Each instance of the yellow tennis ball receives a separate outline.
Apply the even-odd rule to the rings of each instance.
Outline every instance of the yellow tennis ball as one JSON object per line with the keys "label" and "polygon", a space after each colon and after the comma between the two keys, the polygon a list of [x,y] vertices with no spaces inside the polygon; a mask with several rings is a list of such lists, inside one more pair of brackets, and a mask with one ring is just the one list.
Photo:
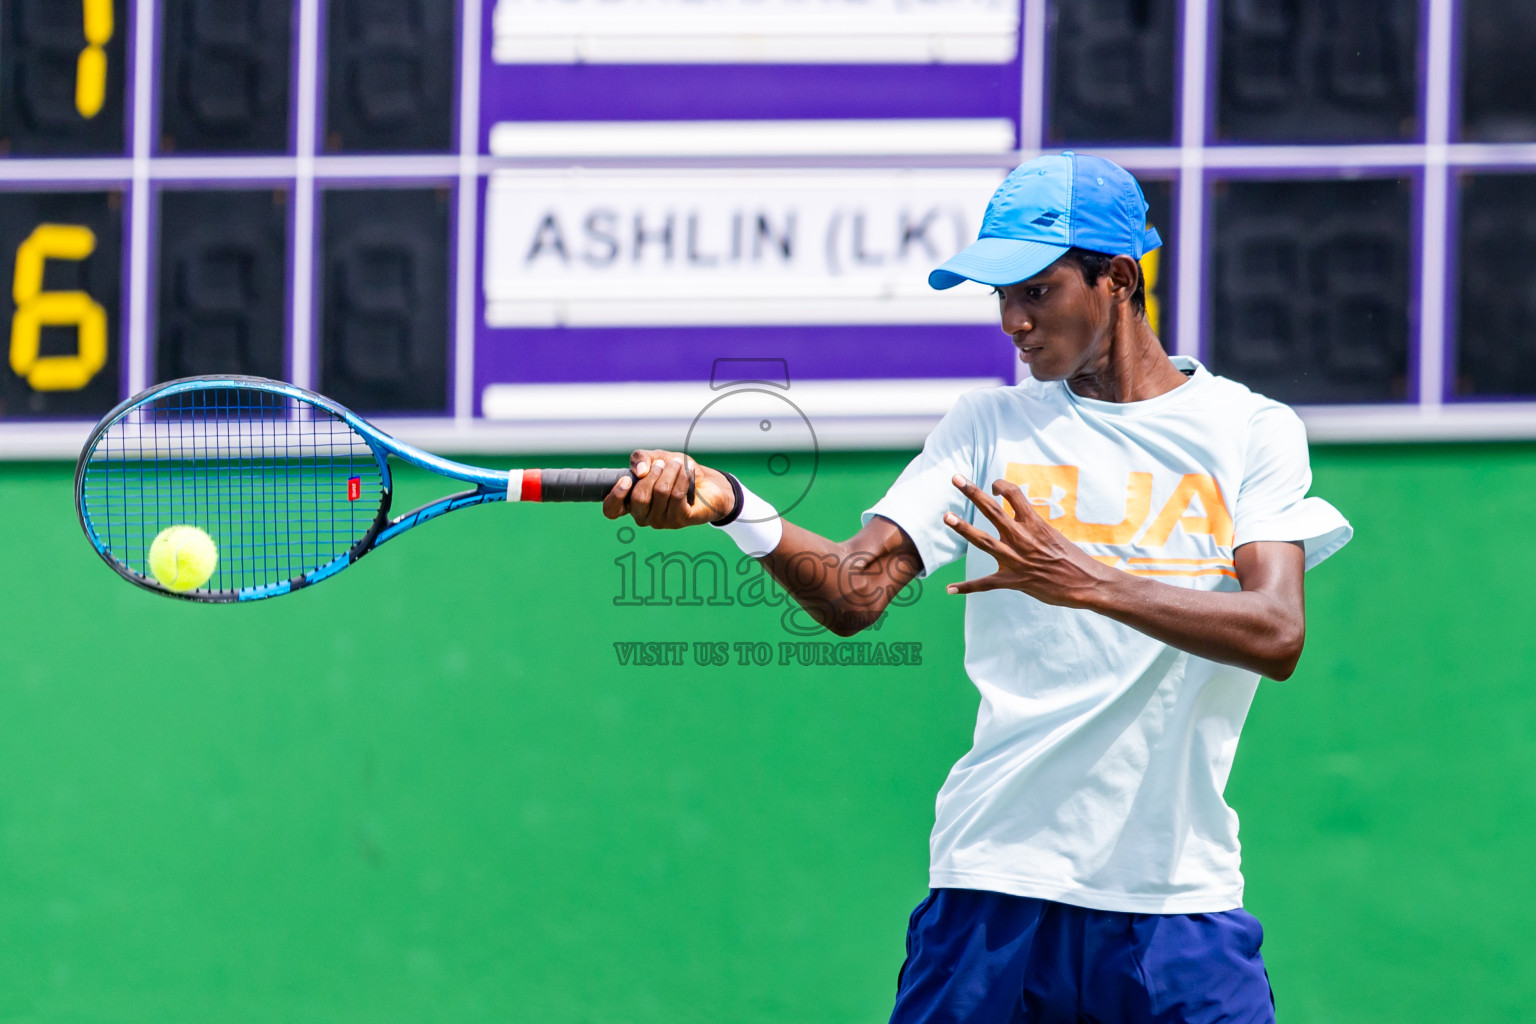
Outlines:
{"label": "yellow tennis ball", "polygon": [[173,592],[184,592],[203,586],[212,577],[218,562],[217,548],[211,537],[198,527],[190,525],[174,525],[163,530],[156,536],[149,549],[148,560],[151,573],[157,581]]}

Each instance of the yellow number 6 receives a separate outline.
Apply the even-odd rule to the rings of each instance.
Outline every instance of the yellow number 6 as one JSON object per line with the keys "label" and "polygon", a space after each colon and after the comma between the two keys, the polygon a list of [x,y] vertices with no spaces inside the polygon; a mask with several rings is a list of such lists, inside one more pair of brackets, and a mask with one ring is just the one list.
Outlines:
{"label": "yellow number 6", "polygon": [[[79,225],[40,224],[17,250],[12,295],[18,307],[12,321],[9,360],[11,369],[36,391],[66,391],[83,389],[107,362],[107,319],[105,309],[84,291],[43,291],[44,265],[49,258],[81,261],[93,252],[97,241],[91,229]],[[41,356],[41,333],[44,326],[76,326],[78,338],[76,354],[65,356]]]}
{"label": "yellow number 6", "polygon": [[101,109],[105,100],[107,76],[107,58],[103,48],[112,38],[114,27],[112,0],[83,0],[84,34],[87,44],[78,56],[75,102],[78,111],[85,119],[92,119]]}

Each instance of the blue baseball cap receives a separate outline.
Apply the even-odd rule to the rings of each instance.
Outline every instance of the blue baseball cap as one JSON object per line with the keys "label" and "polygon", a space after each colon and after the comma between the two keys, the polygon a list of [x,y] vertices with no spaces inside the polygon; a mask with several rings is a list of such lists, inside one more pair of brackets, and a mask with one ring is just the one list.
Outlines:
{"label": "blue baseball cap", "polygon": [[929,275],[929,285],[944,290],[967,280],[997,287],[1022,281],[1044,269],[1073,247],[1139,259],[1144,253],[1162,246],[1159,234],[1146,223],[1147,204],[1137,180],[1123,168],[1107,159],[1068,152],[1038,157],[1015,168],[998,187],[988,205],[978,239]]}

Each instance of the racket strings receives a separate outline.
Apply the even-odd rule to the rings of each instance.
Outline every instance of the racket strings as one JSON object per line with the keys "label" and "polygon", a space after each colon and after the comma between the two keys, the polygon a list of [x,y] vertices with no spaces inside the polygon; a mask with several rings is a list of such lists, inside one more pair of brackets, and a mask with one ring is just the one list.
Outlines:
{"label": "racket strings", "polygon": [[222,387],[186,391],[155,398],[129,411],[104,432],[87,462],[82,487],[82,510],[108,555],[132,573],[153,579],[148,553],[156,537],[169,526],[192,525],[211,535],[219,553],[214,574],[196,593],[232,593],[294,580],[345,557],[367,533],[377,517],[384,483],[372,449],[345,421],[322,408],[283,394],[254,388]]}

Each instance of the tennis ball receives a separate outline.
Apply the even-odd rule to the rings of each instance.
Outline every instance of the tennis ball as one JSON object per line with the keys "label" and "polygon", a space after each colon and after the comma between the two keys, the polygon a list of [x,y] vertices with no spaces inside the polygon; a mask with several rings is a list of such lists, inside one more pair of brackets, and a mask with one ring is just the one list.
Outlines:
{"label": "tennis ball", "polygon": [[156,536],[149,549],[148,562],[151,573],[158,582],[173,592],[185,592],[203,586],[212,577],[218,562],[217,548],[211,537],[198,527],[190,525],[174,525],[163,530]]}

